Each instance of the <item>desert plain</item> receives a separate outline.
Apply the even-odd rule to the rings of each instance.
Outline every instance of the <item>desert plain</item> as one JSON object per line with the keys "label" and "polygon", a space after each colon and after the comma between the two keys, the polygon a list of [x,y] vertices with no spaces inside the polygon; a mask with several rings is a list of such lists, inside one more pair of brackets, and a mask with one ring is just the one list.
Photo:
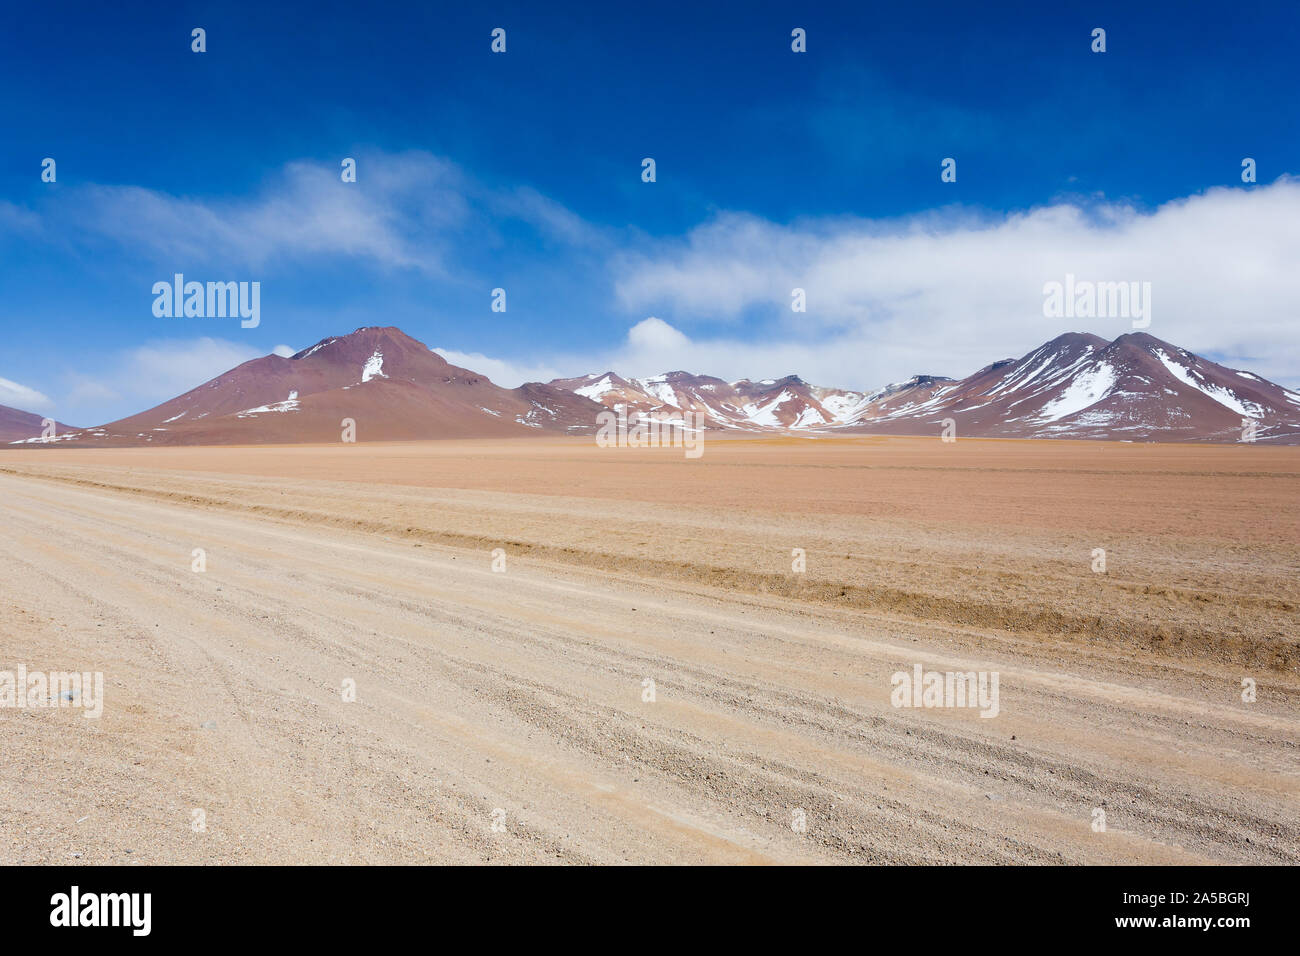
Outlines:
{"label": "desert plain", "polygon": [[[1300,447],[866,437],[710,440],[696,461],[676,449],[597,448],[590,437],[334,445],[6,450],[0,453],[0,669],[101,671],[105,681],[103,716],[89,720],[76,708],[0,708],[0,863],[550,863],[1297,864],[1300,849]],[[999,712],[893,706],[891,674],[924,670],[998,673]]]}

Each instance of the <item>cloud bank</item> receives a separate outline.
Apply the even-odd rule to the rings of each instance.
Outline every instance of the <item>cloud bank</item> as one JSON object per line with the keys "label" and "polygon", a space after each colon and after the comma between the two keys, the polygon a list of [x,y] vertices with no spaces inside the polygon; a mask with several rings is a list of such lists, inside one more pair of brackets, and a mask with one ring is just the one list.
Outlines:
{"label": "cloud bank", "polygon": [[[81,426],[102,424],[121,416],[103,411],[105,407],[125,400],[134,411],[144,410],[192,389],[240,364],[263,355],[261,351],[243,343],[205,337],[185,340],[155,340],[100,356],[99,371],[91,377],[78,372],[66,376],[64,399],[58,403],[61,415],[70,422]],[[275,354],[293,354],[291,347],[282,345],[273,350]],[[10,404],[0,396],[0,404]],[[27,407],[15,402],[17,408]]]}
{"label": "cloud bank", "polygon": [[[728,322],[737,328],[680,344],[683,355],[741,359],[759,366],[750,375],[794,371],[834,383],[871,385],[923,371],[962,375],[998,357],[1018,355],[1065,330],[1091,331],[1109,338],[1133,330],[1129,319],[1048,319],[1043,316],[1043,285],[1069,275],[1097,281],[1149,281],[1152,285],[1152,335],[1294,385],[1300,368],[1300,336],[1295,333],[1300,276],[1300,180],[1287,178],[1254,189],[1218,188],[1147,211],[1106,201],[1062,202],[1024,212],[994,215],[951,209],[894,221],[839,219],[777,224],[743,213],[723,212],[680,238],[617,257],[616,291],[622,308],[671,316],[675,326]],[[805,290],[807,312],[791,311],[792,289]],[[763,321],[770,331],[761,342],[748,330]],[[631,350],[655,344],[629,340]]]}
{"label": "cloud bank", "polygon": [[38,412],[52,408],[54,403],[49,397],[37,390],[17,382],[4,378],[0,378],[0,405],[31,412]]}
{"label": "cloud bank", "polygon": [[[1300,388],[1300,336],[1295,333],[1300,274],[1300,180],[1287,177],[1256,187],[1218,187],[1150,209],[1097,197],[1064,199],[1028,210],[999,213],[953,206],[899,219],[817,218],[778,223],[741,211],[720,211],[681,235],[649,236],[634,227],[598,227],[531,188],[489,189],[440,156],[412,153],[358,155],[358,182],[341,184],[338,169],[326,162],[290,162],[247,198],[198,199],[130,186],[80,186],[77,200],[29,209],[0,204],[0,224],[17,233],[112,242],[161,262],[227,262],[274,272],[285,265],[337,272],[329,257],[379,270],[408,270],[432,296],[451,286],[492,288],[523,261],[566,280],[533,288],[533,315],[512,356],[439,348],[445,358],[507,385],[611,369],[633,376],[680,369],[734,378],[774,378],[793,372],[820,384],[869,389],[919,373],[962,376],[998,358],[1021,355],[1062,331],[1090,331],[1111,339],[1133,328],[1128,318],[1052,319],[1043,314],[1044,285],[1068,276],[1101,282],[1150,282],[1152,299],[1150,333],[1218,361]],[[80,418],[112,400],[161,401],[255,355],[250,348],[213,338],[123,348],[95,378],[72,378],[58,412]],[[603,310],[555,325],[548,318],[574,315],[567,289],[610,290]],[[11,382],[0,403],[39,409],[51,405],[44,394]],[[321,337],[359,324],[324,311],[315,319]],[[791,310],[794,289],[803,290],[807,311]],[[438,346],[438,331],[412,329]],[[385,301],[375,302],[375,321],[382,321]]]}

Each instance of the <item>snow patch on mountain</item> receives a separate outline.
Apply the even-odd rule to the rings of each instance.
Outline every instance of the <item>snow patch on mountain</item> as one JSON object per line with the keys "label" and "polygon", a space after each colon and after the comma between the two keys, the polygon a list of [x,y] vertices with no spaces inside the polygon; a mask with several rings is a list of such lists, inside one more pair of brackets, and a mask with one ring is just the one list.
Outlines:
{"label": "snow patch on mountain", "polygon": [[868,403],[868,397],[860,393],[848,392],[843,394],[830,394],[818,397],[820,404],[831,416],[831,420],[836,423],[851,421]]}
{"label": "snow patch on mountain", "polygon": [[[755,403],[747,404],[742,410],[747,420],[752,424],[764,427],[781,427],[782,423],[775,413],[780,406],[795,397],[788,389],[783,389],[777,397],[763,404]],[[773,382],[766,382],[763,384],[776,384]]]}
{"label": "snow patch on mountain", "polygon": [[635,385],[664,404],[679,408],[677,395],[671,384],[668,384],[666,374],[649,378],[632,380]]}
{"label": "snow patch on mountain", "polygon": [[601,396],[618,388],[611,380],[610,376],[606,375],[600,379],[600,381],[587,386],[583,386],[573,390],[577,394],[595,401],[599,401]]}
{"label": "snow patch on mountain", "polygon": [[338,340],[336,338],[330,337],[312,347],[302,354],[300,358],[304,359],[310,356],[319,350]]}
{"label": "snow patch on mountain", "polygon": [[1185,384],[1191,386],[1225,407],[1245,417],[1255,417],[1263,413],[1258,405],[1244,401],[1227,388],[1203,381],[1197,381],[1194,376],[1198,373],[1176,361],[1162,350],[1158,349],[1153,351],[1157,357],[1173,375]]}
{"label": "snow patch on mountain", "polygon": [[1058,397],[1044,405],[1038,417],[1039,421],[1051,422],[1082,411],[1102,400],[1116,383],[1115,369],[1103,362],[1095,367],[1076,376]]}
{"label": "snow patch on mountain", "polygon": [[237,418],[242,418],[252,417],[264,413],[278,413],[298,411],[300,407],[297,391],[291,391],[286,400],[277,403],[246,409],[235,414]]}
{"label": "snow patch on mountain", "polygon": [[829,423],[817,409],[812,407],[808,407],[803,410],[795,421],[791,425],[792,428],[804,428],[821,426]]}
{"label": "snow patch on mountain", "polygon": [[364,365],[362,372],[362,383],[368,382],[376,377],[388,377],[382,372],[383,364],[383,356],[381,351],[376,349]]}

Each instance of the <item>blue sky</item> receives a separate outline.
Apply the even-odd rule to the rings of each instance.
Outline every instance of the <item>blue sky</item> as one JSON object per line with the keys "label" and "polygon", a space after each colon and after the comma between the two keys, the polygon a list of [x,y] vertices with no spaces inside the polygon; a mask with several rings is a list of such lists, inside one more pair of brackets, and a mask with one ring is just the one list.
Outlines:
{"label": "blue sky", "polygon": [[[960,375],[1076,326],[1111,337],[1129,329],[1123,320],[1057,323],[1042,316],[1041,283],[1064,272],[1155,283],[1154,335],[1294,386],[1300,383],[1295,329],[1300,149],[1300,14],[1294,4],[997,4],[742,4],[489,4],[470,10],[435,4],[11,4],[0,38],[0,304],[5,332],[0,341],[0,400],[85,425],[140,410],[249,357],[368,325],[393,324],[500,381],[605,370],[642,374],[670,366],[733,377],[797,373],[821,383],[865,388],[920,372]],[[263,314],[256,330],[225,319],[155,318],[150,287],[178,271],[193,279],[261,281]],[[790,312],[791,287],[807,288],[808,314]],[[341,158],[358,159],[358,182],[339,182]],[[1258,184],[1240,182],[1242,157],[1258,161]],[[958,159],[957,183],[939,181],[942,158]],[[191,28],[207,30],[207,53],[191,53]],[[507,53],[489,51],[493,27],[507,30]],[[492,288],[507,289],[507,312],[489,311]],[[808,53],[790,51],[792,28],[807,30]],[[1107,29],[1107,52],[1090,51],[1092,28]],[[42,158],[57,160],[57,182],[41,182]],[[641,182],[642,158],[656,160],[657,182]]]}

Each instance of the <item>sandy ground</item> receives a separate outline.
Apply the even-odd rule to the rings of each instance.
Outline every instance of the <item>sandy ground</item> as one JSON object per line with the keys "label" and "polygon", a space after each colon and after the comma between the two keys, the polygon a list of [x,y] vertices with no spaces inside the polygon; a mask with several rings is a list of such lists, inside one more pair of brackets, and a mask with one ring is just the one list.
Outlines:
{"label": "sandy ground", "polygon": [[[0,669],[103,671],[104,716],[87,720],[78,708],[0,708],[0,863],[570,862],[1300,863],[1300,448],[859,439],[842,441],[713,441],[696,462],[673,450],[599,449],[585,442],[525,440],[318,447],[7,451],[0,454]],[[894,708],[890,676],[919,664],[927,670],[997,672],[1000,713],[987,720],[970,708]],[[1093,572],[1093,549],[1106,549],[1106,573]],[[1242,678],[1256,681],[1257,700],[1242,701]],[[791,571],[793,548],[806,552],[806,571]],[[192,571],[193,549],[205,551],[206,571]]]}

